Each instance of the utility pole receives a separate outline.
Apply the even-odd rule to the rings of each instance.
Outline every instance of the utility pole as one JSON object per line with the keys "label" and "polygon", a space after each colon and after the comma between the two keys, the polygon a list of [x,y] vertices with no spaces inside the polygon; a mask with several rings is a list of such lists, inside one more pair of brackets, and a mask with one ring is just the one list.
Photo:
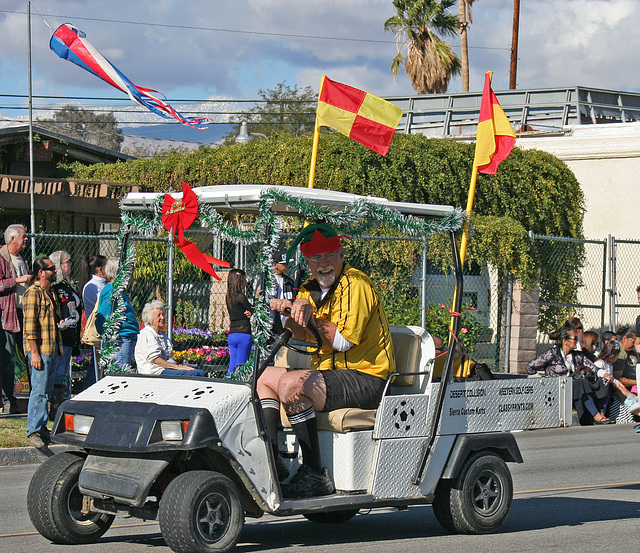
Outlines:
{"label": "utility pole", "polygon": [[34,197],[34,175],[33,152],[33,113],[32,92],[31,37],[31,2],[27,2],[27,20],[28,42],[28,91],[29,137],[29,161],[30,183],[30,223],[32,236],[31,239],[31,264],[35,259],[36,246],[35,241],[35,220]]}
{"label": "utility pole", "polygon": [[516,89],[517,62],[518,48],[519,19],[520,5],[520,0],[514,0],[513,26],[512,37],[511,57],[510,64],[510,80],[509,89]]}

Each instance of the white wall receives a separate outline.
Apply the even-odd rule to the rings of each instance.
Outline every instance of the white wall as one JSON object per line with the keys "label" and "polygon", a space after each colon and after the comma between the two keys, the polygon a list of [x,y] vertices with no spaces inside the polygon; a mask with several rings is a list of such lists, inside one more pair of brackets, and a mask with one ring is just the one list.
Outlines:
{"label": "white wall", "polygon": [[516,144],[520,149],[537,149],[549,152],[566,162],[580,183],[585,196],[584,235],[590,239],[603,239],[610,234],[619,239],[640,239],[640,123],[585,125],[566,128],[564,136],[532,137],[519,137]]}

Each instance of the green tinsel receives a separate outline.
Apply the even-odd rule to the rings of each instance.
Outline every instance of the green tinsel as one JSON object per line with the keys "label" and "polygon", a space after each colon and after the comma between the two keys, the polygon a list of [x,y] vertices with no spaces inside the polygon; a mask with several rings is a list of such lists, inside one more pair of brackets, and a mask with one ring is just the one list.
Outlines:
{"label": "green tinsel", "polygon": [[[211,233],[232,243],[246,245],[258,242],[264,244],[257,259],[260,270],[265,276],[262,300],[257,304],[251,320],[255,347],[262,359],[267,353],[267,344],[271,333],[268,302],[275,289],[275,278],[272,269],[271,256],[278,246],[278,239],[283,227],[283,218],[275,215],[270,207],[275,203],[284,203],[305,220],[330,224],[354,237],[362,236],[375,227],[383,226],[395,229],[407,235],[425,238],[437,233],[445,233],[457,230],[465,223],[465,212],[459,208],[441,218],[425,219],[403,214],[366,198],[359,198],[350,205],[338,210],[330,206],[317,206],[313,200],[296,197],[274,186],[265,190],[261,195],[257,217],[250,229],[244,229],[224,220],[221,214],[209,205],[200,204],[198,218],[201,227],[209,229]],[[129,243],[114,284],[113,297],[117,298],[115,311],[106,319],[103,339],[101,365],[108,372],[125,372],[115,364],[115,348],[119,329],[124,319],[125,306],[121,295],[131,275],[135,258],[135,248]],[[164,229],[162,222],[162,207],[165,194],[159,194],[152,204],[149,212],[122,212],[122,226],[118,241],[121,247],[126,233],[135,233],[153,237]],[[255,359],[254,353],[248,362],[236,368],[231,377],[236,380],[247,380],[252,372]]]}

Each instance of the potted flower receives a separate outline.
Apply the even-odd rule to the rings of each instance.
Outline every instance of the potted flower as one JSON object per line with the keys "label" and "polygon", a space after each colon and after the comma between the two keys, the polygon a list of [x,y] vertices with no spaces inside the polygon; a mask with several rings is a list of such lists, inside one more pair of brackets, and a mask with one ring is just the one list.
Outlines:
{"label": "potted flower", "polygon": [[[426,315],[426,328],[432,335],[440,338],[444,344],[448,344],[449,330],[451,324],[452,310],[447,303],[440,304],[432,303],[427,306]],[[466,304],[462,306],[460,315],[460,326],[458,338],[464,345],[469,352],[472,352],[484,327],[482,323],[478,320],[476,313],[477,309],[470,305]]]}
{"label": "potted flower", "polygon": [[174,348],[174,358],[178,364],[187,363],[195,365],[209,375],[218,377],[223,375],[226,371],[229,360],[229,352],[228,347],[222,346],[205,346],[176,351]]}

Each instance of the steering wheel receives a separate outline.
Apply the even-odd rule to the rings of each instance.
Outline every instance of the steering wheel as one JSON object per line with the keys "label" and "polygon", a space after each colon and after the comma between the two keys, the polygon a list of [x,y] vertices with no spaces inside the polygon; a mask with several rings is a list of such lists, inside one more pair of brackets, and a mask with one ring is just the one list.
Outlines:
{"label": "steering wheel", "polygon": [[[281,347],[284,346],[293,351],[305,355],[313,355],[319,352],[322,346],[322,340],[315,326],[311,325],[307,327],[314,336],[316,343],[293,339],[291,330],[286,329],[280,334],[276,338],[267,357],[261,362],[257,373],[259,377],[266,368],[272,363]],[[310,352],[309,348],[314,348]]]}
{"label": "steering wheel", "polygon": [[[285,347],[297,353],[305,355],[313,355],[319,353],[322,347],[322,340],[317,329],[314,325],[310,325],[306,328],[313,334],[316,343],[291,338],[283,343]],[[311,350],[308,348],[314,348]]]}

